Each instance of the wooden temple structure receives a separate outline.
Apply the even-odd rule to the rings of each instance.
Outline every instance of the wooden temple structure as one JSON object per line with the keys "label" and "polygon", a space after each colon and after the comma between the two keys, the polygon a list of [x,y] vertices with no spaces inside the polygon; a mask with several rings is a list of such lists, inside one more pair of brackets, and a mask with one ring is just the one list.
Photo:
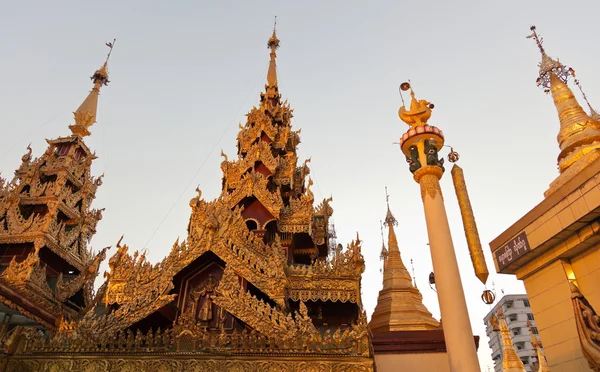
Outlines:
{"label": "wooden temple structure", "polygon": [[107,62],[92,77],[94,88],[76,112],[71,135],[50,141],[44,155],[34,159],[30,147],[13,179],[0,181],[0,309],[4,320],[1,331],[2,360],[0,370],[11,371],[272,371],[374,371],[374,362],[366,316],[361,303],[360,283],[364,265],[359,236],[345,248],[330,245],[331,198],[315,203],[308,161],[300,162],[297,152],[300,136],[291,126],[292,110],[279,93],[276,71],[276,50],[280,44],[275,32],[268,41],[270,59],[267,82],[258,107],[252,108],[238,134],[237,157],[232,161],[223,153],[223,189],[217,200],[205,201],[200,193],[190,201],[191,211],[187,238],[174,244],[167,257],[153,265],[143,255],[119,241],[100,289],[95,290],[93,285],[108,248],[93,254],[87,246],[103,213],[90,207],[103,177],[94,178],[89,171],[95,156],[83,141],[95,120],[99,90],[108,83]]}
{"label": "wooden temple structure", "polygon": [[383,287],[369,325],[361,300],[361,276],[365,268],[359,236],[345,247],[336,243],[330,225],[332,197],[315,203],[308,159],[301,162],[297,152],[301,132],[291,127],[293,111],[281,96],[277,82],[276,53],[280,43],[275,31],[268,41],[270,58],[267,81],[258,106],[251,109],[237,136],[237,156],[232,161],[222,152],[222,193],[214,200],[204,200],[200,189],[190,202],[191,212],[186,239],[175,241],[168,255],[155,265],[148,262],[143,252],[133,251],[120,239],[109,261],[103,284],[97,289],[93,286],[109,247],[93,253],[88,246],[104,210],[90,207],[103,177],[93,177],[89,168],[96,157],[83,141],[95,122],[99,90],[108,83],[108,60],[92,75],[93,89],[75,113],[70,135],[47,141],[48,149],[36,159],[29,148],[12,180],[0,180],[0,371],[331,371],[360,372],[396,370],[400,362],[407,370],[449,371],[443,327],[422,304],[422,298],[402,261],[394,227],[397,223],[389,208],[385,220],[388,230],[388,247],[382,245]]}

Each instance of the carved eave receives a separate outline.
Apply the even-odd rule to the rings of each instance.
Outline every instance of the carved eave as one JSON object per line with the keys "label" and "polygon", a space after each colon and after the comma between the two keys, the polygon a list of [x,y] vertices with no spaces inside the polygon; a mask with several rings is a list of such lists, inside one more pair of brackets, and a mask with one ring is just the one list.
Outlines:
{"label": "carved eave", "polygon": [[364,259],[360,251],[360,241],[352,242],[344,252],[338,253],[329,261],[316,261],[311,265],[290,265],[288,269],[290,284],[287,296],[296,301],[315,301],[319,300],[328,301],[352,302],[360,305],[360,284],[361,276],[364,271]]}
{"label": "carved eave", "polygon": [[230,208],[236,207],[244,198],[254,196],[275,218],[279,218],[280,211],[283,206],[283,201],[280,194],[277,192],[272,192],[267,189],[268,180],[263,174],[252,172],[244,175],[240,184],[235,190],[230,193],[224,193],[223,198]]}
{"label": "carved eave", "polygon": [[[50,329],[55,329],[58,322],[62,315],[60,312],[53,312],[51,307],[49,304],[39,303],[39,301],[33,301],[29,300],[29,297],[36,297],[30,295],[26,289],[22,288],[12,288],[9,284],[2,280],[0,280],[0,302],[12,309],[29,318]],[[50,311],[47,310],[50,306]]]}
{"label": "carved eave", "polygon": [[300,198],[290,198],[290,205],[282,208],[278,226],[280,232],[289,232],[293,233],[298,232],[303,232],[310,233],[311,231],[312,220],[314,211],[313,208],[313,199],[304,193]]}
{"label": "carved eave", "polygon": [[[58,200],[57,196],[52,195],[48,196],[41,196],[37,197],[23,196],[20,197],[19,205],[47,205],[52,203],[56,203],[59,211],[60,211],[71,220],[77,220],[81,217],[78,211],[64,203],[62,200]],[[76,200],[79,201],[80,197]]]}
{"label": "carved eave", "polygon": [[55,300],[53,292],[49,286],[46,277],[46,268],[40,264],[36,251],[29,254],[24,261],[18,262],[13,258],[9,266],[0,275],[0,297],[5,305],[35,320],[41,324],[52,329],[56,327],[60,318],[66,315],[70,317],[75,315],[76,311],[67,306],[62,306]]}
{"label": "carved eave", "polygon": [[88,146],[86,145],[81,136],[74,134],[66,137],[61,137],[54,139],[46,139],[46,142],[50,145],[55,145],[63,143],[75,143],[80,146],[87,156],[92,156],[92,161],[98,157],[94,156]]}
{"label": "carved eave", "polygon": [[360,283],[358,280],[321,277],[311,277],[290,275],[289,280],[289,286],[286,297],[294,301],[320,301],[342,302],[342,303],[349,302],[360,305]]}
{"label": "carved eave", "polygon": [[33,243],[41,238],[43,239],[43,245],[62,258],[79,271],[84,270],[85,265],[80,258],[71,252],[68,247],[60,246],[56,240],[50,235],[44,232],[38,231],[28,232],[20,234],[8,235],[4,235],[0,234],[0,244],[10,244]]}
{"label": "carved eave", "polygon": [[173,276],[178,273],[202,255],[208,252],[212,252],[225,262],[241,276],[267,295],[277,301],[284,298],[285,291],[289,284],[283,269],[283,257],[263,256],[244,245],[239,245],[235,243],[234,239],[226,237],[222,237],[211,242],[207,241],[200,242],[189,246],[183,245],[176,248],[176,253],[170,256],[177,257],[177,266],[173,272]]}

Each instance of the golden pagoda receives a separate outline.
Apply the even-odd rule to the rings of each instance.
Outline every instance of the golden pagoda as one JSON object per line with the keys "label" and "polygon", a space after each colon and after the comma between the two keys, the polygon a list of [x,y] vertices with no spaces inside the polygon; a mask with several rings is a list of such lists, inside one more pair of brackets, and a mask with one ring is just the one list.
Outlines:
{"label": "golden pagoda", "polygon": [[502,342],[503,355],[502,366],[502,372],[526,372],[526,370],[514,347],[508,327],[505,320],[504,315],[501,308],[498,309],[497,318],[500,326],[500,330]]}
{"label": "golden pagoda", "polygon": [[523,281],[540,336],[544,344],[544,356],[537,354],[541,369],[579,371],[600,371],[600,328],[595,310],[600,308],[600,300],[597,289],[600,278],[600,262],[597,258],[600,251],[599,239],[600,187],[597,181],[600,176],[600,121],[597,113],[591,106],[582,90],[582,95],[588,106],[589,112],[582,108],[570,87],[570,80],[581,89],[581,84],[575,79],[575,70],[548,56],[534,25],[528,38],[535,40],[541,55],[537,85],[550,94],[558,116],[559,128],[557,137],[559,149],[557,162],[559,174],[544,194],[544,199],[492,241],[490,246],[497,272],[505,274],[512,274]]}
{"label": "golden pagoda", "polygon": [[102,218],[103,209],[91,209],[97,188],[102,184],[102,176],[96,178],[91,175],[91,164],[96,157],[85,144],[83,137],[89,135],[89,127],[95,123],[99,89],[108,83],[107,60],[91,77],[94,87],[82,104],[74,113],[75,124],[70,126],[72,135],[47,141],[49,146],[41,156],[34,159],[30,145],[10,183],[0,177],[0,299],[4,307],[5,323],[12,317],[50,329],[56,329],[64,319],[73,319],[93,307],[94,295],[93,283],[98,273],[100,263],[105,257],[107,247],[94,255],[88,247],[88,242],[95,233],[97,224]]}
{"label": "golden pagoda", "polygon": [[388,202],[388,207],[385,222],[388,228],[388,248],[383,256],[383,287],[379,293],[376,307],[369,323],[369,327],[373,333],[384,331],[434,330],[439,328],[439,322],[433,318],[431,314],[423,304],[421,292],[413,284],[412,279],[402,260],[394,228],[398,224],[390,209]]}
{"label": "golden pagoda", "polygon": [[91,287],[106,249],[93,256],[86,245],[102,212],[88,209],[99,181],[89,175],[89,164],[94,157],[81,141],[95,121],[98,91],[108,78],[106,64],[94,76],[94,89],[75,114],[72,136],[54,141],[43,157],[32,161],[30,153],[13,181],[0,190],[0,244],[8,244],[3,259],[11,263],[0,276],[0,291],[6,286],[19,300],[9,301],[3,291],[1,301],[37,323],[32,327],[18,325],[2,331],[5,371],[134,371],[374,371],[374,359],[367,322],[361,299],[361,275],[365,269],[359,236],[344,249],[331,249],[330,235],[331,197],[315,205],[308,160],[299,164],[297,150],[301,136],[291,127],[292,110],[279,92],[276,70],[276,51],[280,43],[274,30],[268,44],[270,59],[266,85],[258,106],[251,109],[237,136],[237,158],[231,161],[224,153],[222,192],[215,200],[203,200],[200,189],[190,202],[191,212],[186,239],[175,241],[168,256],[154,265],[147,261],[144,253],[130,251],[120,238],[101,287],[94,293]]}

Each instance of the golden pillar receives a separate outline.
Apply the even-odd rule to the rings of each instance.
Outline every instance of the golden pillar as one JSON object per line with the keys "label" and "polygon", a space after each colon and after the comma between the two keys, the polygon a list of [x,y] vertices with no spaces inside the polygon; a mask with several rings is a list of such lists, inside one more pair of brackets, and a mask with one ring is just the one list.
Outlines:
{"label": "golden pillar", "polygon": [[[451,371],[459,372],[479,372],[480,369],[461,280],[439,181],[444,173],[443,160],[438,158],[438,152],[444,144],[444,137],[442,131],[435,127],[427,124],[433,105],[425,100],[417,100],[411,88],[411,98],[410,110],[402,106],[399,111],[400,118],[411,127],[400,139],[400,146],[405,156],[415,180],[420,186],[424,208],[438,296],[448,357]],[[410,84],[402,83],[402,90],[410,90]]]}

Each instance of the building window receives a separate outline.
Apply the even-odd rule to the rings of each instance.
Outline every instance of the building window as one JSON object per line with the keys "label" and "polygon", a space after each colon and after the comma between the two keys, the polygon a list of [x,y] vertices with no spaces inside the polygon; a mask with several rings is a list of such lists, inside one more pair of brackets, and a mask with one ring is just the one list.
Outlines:
{"label": "building window", "polygon": [[523,350],[524,348],[524,343],[520,342],[519,343],[515,343],[515,346],[517,350]]}
{"label": "building window", "polygon": [[511,322],[513,321],[517,321],[518,319],[518,318],[517,314],[510,314],[512,315],[508,315],[510,316],[508,317]]}
{"label": "building window", "polygon": [[522,358],[521,359],[523,364],[526,365],[528,364],[528,358],[526,357]]}
{"label": "building window", "polygon": [[516,336],[520,335],[521,333],[520,328],[516,328],[512,330],[513,335]]}
{"label": "building window", "polygon": [[538,334],[538,330],[537,327],[532,327],[531,330],[532,333],[537,335]]}
{"label": "building window", "polygon": [[533,314],[529,313],[527,315],[528,320],[533,321],[534,319]]}
{"label": "building window", "polygon": [[530,304],[528,300],[523,300],[523,305],[526,307],[530,307]]}
{"label": "building window", "polygon": [[507,301],[505,305],[506,309],[509,309],[513,307],[513,302],[511,301]]}

